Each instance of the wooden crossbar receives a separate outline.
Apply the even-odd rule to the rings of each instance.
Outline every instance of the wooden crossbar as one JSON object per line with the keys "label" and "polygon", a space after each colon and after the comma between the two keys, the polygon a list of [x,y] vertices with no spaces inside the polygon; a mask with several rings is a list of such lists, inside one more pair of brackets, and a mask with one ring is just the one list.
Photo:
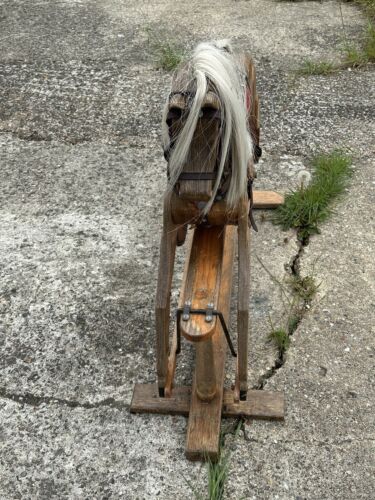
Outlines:
{"label": "wooden crossbar", "polygon": [[[274,392],[259,390],[250,390],[248,391],[246,400],[235,402],[233,390],[224,389],[221,415],[226,418],[241,417],[246,417],[255,419],[272,420],[284,420],[284,395],[280,392]],[[188,416],[190,410],[191,394],[192,388],[189,386],[175,387],[171,397],[159,397],[156,384],[136,384],[130,408],[131,413],[143,413],[164,414]]]}

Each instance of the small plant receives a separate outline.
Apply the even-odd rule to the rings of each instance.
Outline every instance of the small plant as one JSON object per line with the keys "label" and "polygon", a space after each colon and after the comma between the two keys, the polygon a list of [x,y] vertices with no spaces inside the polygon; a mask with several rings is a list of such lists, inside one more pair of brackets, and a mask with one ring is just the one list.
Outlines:
{"label": "small plant", "polygon": [[229,470],[230,450],[224,450],[224,444],[225,436],[230,433],[234,434],[234,438],[236,438],[241,430],[243,422],[240,420],[236,425],[233,433],[233,426],[231,431],[222,431],[220,438],[220,456],[218,462],[214,463],[210,460],[208,460],[208,500],[223,500],[224,496],[224,489]]}
{"label": "small plant", "polygon": [[293,275],[289,280],[289,284],[292,290],[299,298],[305,302],[310,302],[317,292],[319,285],[316,284],[314,277],[308,276],[302,277],[298,275]]}
{"label": "small plant", "polygon": [[[345,67],[360,67],[370,62],[375,62],[375,27],[374,23],[375,19],[375,0],[354,0],[354,2],[361,6],[365,11],[369,18],[369,23],[366,32],[364,36],[362,45],[360,49],[352,45],[347,42],[344,48],[344,52],[346,57],[344,63],[340,66]],[[341,7],[340,3],[340,9],[343,28],[345,30]]]}
{"label": "small plant", "polygon": [[165,34],[153,29],[150,25],[147,24],[142,27],[145,37],[145,42],[147,46],[147,50],[151,53],[155,65],[157,69],[162,69],[166,71],[172,71],[181,63],[184,57],[184,53],[180,46],[177,43],[170,39],[165,39]]}
{"label": "small plant", "polygon": [[333,73],[337,69],[332,63],[324,61],[316,62],[308,60],[305,60],[301,68],[296,71],[297,75],[327,75]]}
{"label": "small plant", "polygon": [[[366,56],[369,61],[374,62],[375,60],[375,25],[371,23],[369,23],[367,30],[366,39],[365,37],[364,51]],[[374,11],[375,9],[375,0],[373,3],[374,7]]]}
{"label": "small plant", "polygon": [[163,69],[167,71],[172,71],[181,63],[183,59],[183,55],[182,51],[171,42],[163,42],[155,46],[155,50],[158,56],[157,63],[157,69]]}
{"label": "small plant", "polygon": [[291,192],[285,196],[284,204],[278,207],[271,220],[276,224],[281,226],[285,230],[292,228],[296,229],[300,241],[305,241],[311,234],[319,233],[319,224],[327,219],[332,214],[331,204],[344,190],[351,172],[351,158],[347,155],[339,151],[335,151],[329,154],[316,156],[312,163],[314,171],[311,183],[307,187],[303,186],[296,190]]}
{"label": "small plant", "polygon": [[343,49],[345,56],[344,62],[340,67],[361,67],[365,65],[370,62],[375,62],[375,25],[371,22],[369,22],[366,32],[364,36],[361,48],[359,48],[350,43],[346,43]]}
{"label": "small plant", "polygon": [[287,327],[288,331],[288,335],[290,336],[294,333],[298,326],[303,316],[303,315],[302,311],[298,310],[294,311],[288,318]]}
{"label": "small plant", "polygon": [[368,60],[364,52],[360,49],[355,46],[350,44],[346,44],[343,49],[345,56],[344,61],[341,67],[360,67],[366,64]]}
{"label": "small plant", "polygon": [[230,450],[224,448],[225,440],[226,435],[230,434],[234,435],[235,440],[242,428],[243,421],[239,420],[234,425],[230,423],[230,427],[221,431],[220,438],[219,460],[215,463],[207,456],[208,474],[208,492],[207,497],[197,492],[191,482],[185,479],[186,482],[191,489],[196,500],[223,500],[225,483],[228,476],[229,468],[229,462],[231,454]]}
{"label": "small plant", "polygon": [[268,336],[268,340],[274,344],[278,349],[280,354],[284,354],[287,349],[289,348],[290,344],[290,338],[288,333],[285,329],[281,328],[279,329],[274,329],[270,332]]}
{"label": "small plant", "polygon": [[224,495],[224,487],[228,472],[229,463],[226,455],[216,463],[209,462],[208,469],[208,500],[222,500]]}

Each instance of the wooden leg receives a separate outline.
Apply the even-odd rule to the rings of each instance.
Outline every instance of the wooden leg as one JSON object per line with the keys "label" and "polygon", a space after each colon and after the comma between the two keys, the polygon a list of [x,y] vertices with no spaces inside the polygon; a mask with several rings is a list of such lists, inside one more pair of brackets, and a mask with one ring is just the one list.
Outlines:
{"label": "wooden leg", "polygon": [[170,210],[170,195],[166,195],[164,202],[163,221],[163,230],[161,239],[159,269],[158,278],[156,300],[155,306],[156,318],[157,359],[157,369],[159,393],[163,397],[168,368],[169,340],[170,302],[170,298],[175,256],[175,252],[177,243],[177,232],[176,227],[172,222]]}
{"label": "wooden leg", "polygon": [[[177,347],[177,323],[174,331],[169,354],[168,365],[164,395],[168,398],[172,397],[172,392],[174,380],[175,371],[176,367]],[[179,309],[183,307],[185,301],[184,294],[185,285],[188,279],[189,266],[190,258],[192,247],[192,243],[194,234],[194,230],[192,230],[187,237],[187,243],[186,241],[187,248],[185,264],[183,275],[180,295],[178,305]],[[178,244],[178,235],[177,237],[177,246]]]}
{"label": "wooden leg", "polygon": [[236,393],[239,398],[246,398],[247,388],[248,352],[249,305],[250,260],[250,233],[248,223],[248,203],[246,199],[241,204],[241,211],[238,222],[238,277],[239,281],[238,286],[238,309],[237,313],[238,347],[237,371],[236,384]]}

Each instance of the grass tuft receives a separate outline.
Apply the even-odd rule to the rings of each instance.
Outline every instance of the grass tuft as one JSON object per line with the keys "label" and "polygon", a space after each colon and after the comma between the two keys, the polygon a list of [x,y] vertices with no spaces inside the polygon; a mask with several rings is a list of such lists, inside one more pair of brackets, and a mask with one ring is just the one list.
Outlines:
{"label": "grass tuft", "polygon": [[319,286],[315,281],[314,277],[308,275],[304,277],[298,275],[294,275],[290,277],[288,282],[294,294],[298,296],[298,298],[305,302],[309,303],[316,294],[318,290]]}
{"label": "grass tuft", "polygon": [[[229,432],[222,432],[220,438],[220,457],[218,462],[214,463],[208,459],[208,500],[223,500],[225,483],[228,476],[230,459],[231,454],[229,450],[224,450],[224,443],[225,435]],[[234,430],[231,432],[234,436],[236,438],[241,430],[243,422],[239,421]]]}
{"label": "grass tuft", "polygon": [[277,208],[273,215],[272,220],[275,224],[279,225],[285,230],[292,228],[296,229],[300,240],[302,241],[306,239],[312,234],[319,233],[319,224],[327,219],[332,213],[331,205],[332,201],[340,195],[344,190],[351,172],[351,158],[342,152],[335,151],[329,154],[317,156],[312,163],[314,171],[312,181],[307,187],[302,186],[297,190],[291,192],[285,196],[284,204]]}
{"label": "grass tuft", "polygon": [[290,337],[288,333],[285,329],[281,328],[279,329],[275,329],[271,331],[268,335],[268,340],[274,344],[277,348],[282,356],[285,352],[289,347],[291,342]]}
{"label": "grass tuft", "polygon": [[[374,62],[375,62],[375,25],[371,23],[369,23],[367,30],[364,46],[364,51],[366,56],[369,61]],[[375,2],[373,2],[373,3],[375,7]]]}
{"label": "grass tuft", "polygon": [[332,63],[324,61],[319,62],[315,62],[310,60],[305,60],[300,68],[296,71],[297,75],[309,76],[310,75],[327,75],[333,73],[336,69]]}
{"label": "grass tuft", "polygon": [[168,71],[173,71],[182,61],[184,56],[182,50],[177,47],[176,45],[171,42],[165,42],[155,45],[155,51],[157,54],[157,68],[162,69]]}
{"label": "grass tuft", "polygon": [[349,67],[358,68],[363,66],[369,61],[364,51],[355,46],[350,44],[346,44],[343,49],[344,55],[344,61],[341,68]]}
{"label": "grass tuft", "polygon": [[288,321],[287,325],[288,331],[288,335],[290,336],[294,333],[303,317],[303,314],[301,310],[296,310],[293,314],[288,317]]}
{"label": "grass tuft", "polygon": [[194,487],[191,481],[185,480],[192,491],[196,500],[224,500],[224,493],[225,483],[228,476],[231,454],[230,448],[224,448],[225,442],[225,438],[228,434],[232,434],[234,436],[234,440],[238,437],[243,425],[243,420],[239,419],[235,424],[231,424],[221,431],[220,435],[219,450],[219,460],[216,462],[212,462],[209,457],[206,457],[208,469],[208,489],[207,496],[199,493]]}
{"label": "grass tuft", "polygon": [[343,51],[345,55],[344,61],[341,65],[342,68],[349,67],[361,67],[365,65],[370,62],[375,62],[375,26],[371,21],[368,25],[363,41],[361,49],[351,44],[345,44]]}

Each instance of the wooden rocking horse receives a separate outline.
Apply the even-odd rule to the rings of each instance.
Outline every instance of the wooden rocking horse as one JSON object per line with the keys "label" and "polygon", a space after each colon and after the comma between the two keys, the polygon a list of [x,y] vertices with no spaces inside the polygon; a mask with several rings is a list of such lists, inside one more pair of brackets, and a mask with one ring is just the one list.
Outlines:
{"label": "wooden rocking horse", "polygon": [[[235,55],[227,41],[199,44],[189,61],[183,64],[174,74],[171,91],[163,112],[163,126],[164,152],[167,160],[169,185],[164,199],[163,228],[156,300],[157,384],[135,386],[131,407],[131,411],[189,415],[186,450],[187,459],[218,459],[221,416],[241,416],[270,419],[282,419],[284,414],[283,394],[248,390],[248,332],[249,328],[250,226],[256,229],[252,214],[252,208],[272,208],[283,202],[282,197],[274,192],[253,192],[254,166],[261,154],[259,143],[259,104],[256,91],[255,70],[251,59],[245,55]],[[190,239],[176,317],[176,326],[170,343],[170,301],[176,246],[185,243],[188,226],[194,228]],[[196,364],[192,387],[174,387],[173,383],[176,365],[176,357],[181,347],[181,335],[196,346]],[[237,353],[234,347],[228,326],[236,238],[238,242],[238,272]],[[237,361],[236,376],[233,390],[224,389],[224,369],[227,344]]]}

